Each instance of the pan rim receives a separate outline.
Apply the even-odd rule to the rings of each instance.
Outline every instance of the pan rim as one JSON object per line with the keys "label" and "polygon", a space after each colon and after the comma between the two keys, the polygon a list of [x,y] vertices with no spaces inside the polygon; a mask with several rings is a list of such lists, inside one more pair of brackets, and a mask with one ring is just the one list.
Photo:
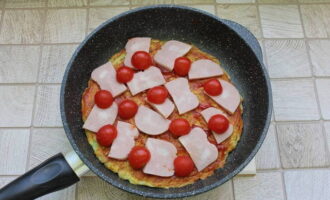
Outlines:
{"label": "pan rim", "polygon": [[179,198],[191,196],[203,193],[223,184],[238,174],[254,157],[261,146],[266,136],[271,121],[272,109],[272,93],[270,79],[266,69],[262,60],[260,60],[248,43],[242,38],[244,42],[253,53],[260,64],[261,70],[265,78],[268,95],[268,104],[267,117],[259,140],[251,152],[237,168],[229,173],[222,179],[211,184],[194,190],[177,193],[148,192],[138,190],[124,185],[112,179],[106,178],[107,176],[90,162],[80,150],[74,139],[68,124],[65,112],[64,100],[65,90],[67,83],[68,75],[72,65],[77,56],[80,51],[94,34],[95,34],[109,24],[118,19],[136,12],[157,8],[172,8],[192,11],[200,13],[216,20],[221,23],[234,32],[241,38],[239,34],[229,26],[221,21],[222,19],[218,17],[201,10],[189,7],[178,5],[167,5],[158,5],[146,6],[127,11],[109,19],[100,25],[89,34],[78,46],[72,56],[66,68],[61,85],[60,98],[60,110],[63,126],[68,139],[74,150],[80,158],[88,167],[92,171],[105,181],[120,189],[140,196],[156,198]]}

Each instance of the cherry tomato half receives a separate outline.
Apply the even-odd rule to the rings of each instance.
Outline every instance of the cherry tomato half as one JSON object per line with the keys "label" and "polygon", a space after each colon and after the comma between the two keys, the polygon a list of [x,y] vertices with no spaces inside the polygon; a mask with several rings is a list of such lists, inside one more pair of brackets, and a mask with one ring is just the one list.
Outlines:
{"label": "cherry tomato half", "polygon": [[208,122],[208,128],[218,134],[222,134],[223,133],[227,130],[229,126],[229,122],[227,118],[223,115],[222,114],[218,114],[211,117]]}
{"label": "cherry tomato half", "polygon": [[116,78],[119,83],[126,83],[130,81],[130,79],[131,81],[134,75],[134,71],[130,68],[125,66],[118,68],[116,74]]}
{"label": "cherry tomato half", "polygon": [[149,102],[157,104],[161,104],[165,102],[165,101],[168,96],[168,92],[166,88],[162,86],[157,86],[148,90],[147,94],[147,98]]}
{"label": "cherry tomato half", "polygon": [[204,83],[204,89],[209,95],[213,96],[217,96],[221,94],[222,92],[222,87],[219,81],[220,80],[214,79],[212,79]]}
{"label": "cherry tomato half", "polygon": [[107,147],[111,145],[116,137],[117,137],[117,128],[112,125],[108,124],[99,129],[96,135],[97,142],[101,145]]}
{"label": "cherry tomato half", "polygon": [[184,57],[180,57],[175,60],[174,69],[174,71],[177,75],[182,76],[186,76],[188,73],[190,69],[191,63],[191,62],[188,58]]}
{"label": "cherry tomato half", "polygon": [[148,68],[152,65],[152,58],[150,54],[144,51],[138,51],[134,53],[131,59],[131,62],[134,67],[141,70],[144,70]]}
{"label": "cherry tomato half", "polygon": [[176,119],[172,120],[169,126],[169,129],[171,133],[175,136],[180,136],[185,135],[189,133],[191,129],[191,127],[189,123],[186,119],[180,118],[178,119]]}
{"label": "cherry tomato half", "polygon": [[136,115],[138,109],[138,105],[133,101],[128,99],[124,100],[118,105],[118,115],[123,119],[129,119]]}
{"label": "cherry tomato half", "polygon": [[128,156],[128,160],[132,168],[136,169],[140,169],[145,166],[145,164],[149,161],[151,156],[149,150],[144,147],[139,146],[135,146],[130,152]]}
{"label": "cherry tomato half", "polygon": [[189,156],[178,156],[174,161],[174,165],[175,175],[180,177],[187,176],[194,170],[194,164],[192,160]]}
{"label": "cherry tomato half", "polygon": [[113,97],[111,93],[112,92],[110,92],[106,90],[100,90],[95,94],[94,99],[95,103],[99,108],[103,108],[103,109],[107,108],[111,106],[113,102]]}

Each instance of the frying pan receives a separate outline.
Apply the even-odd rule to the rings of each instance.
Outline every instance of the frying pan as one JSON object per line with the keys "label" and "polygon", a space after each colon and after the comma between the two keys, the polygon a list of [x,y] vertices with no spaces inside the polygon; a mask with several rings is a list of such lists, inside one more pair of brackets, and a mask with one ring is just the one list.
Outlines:
{"label": "frying pan", "polygon": [[[65,156],[61,154],[56,155],[20,177],[0,190],[0,200],[15,199],[33,199],[43,195],[69,186],[79,181],[79,177],[89,169],[105,181],[123,190],[147,197],[164,198],[171,198],[186,197],[204,192],[223,184],[242,170],[256,154],[266,135],[271,118],[272,102],[270,82],[263,63],[261,48],[253,35],[244,27],[234,22],[218,18],[205,12],[188,7],[169,5],[157,5],[132,10],[119,15],[105,22],[95,30],[82,42],[73,55],[67,67],[62,83],[60,99],[62,121],[67,136],[75,152],[71,152]],[[109,57],[123,48],[128,39],[136,36],[145,36],[165,40],[174,39],[195,45],[211,55],[217,57],[244,99],[243,104],[244,109],[243,116],[244,126],[241,138],[236,148],[229,155],[224,167],[216,170],[214,174],[204,180],[199,180],[193,184],[178,188],[165,189],[134,185],[118,177],[118,175],[109,170],[97,159],[88,143],[82,127],[83,123],[81,112],[81,96],[87,84],[93,69],[108,61]]]}

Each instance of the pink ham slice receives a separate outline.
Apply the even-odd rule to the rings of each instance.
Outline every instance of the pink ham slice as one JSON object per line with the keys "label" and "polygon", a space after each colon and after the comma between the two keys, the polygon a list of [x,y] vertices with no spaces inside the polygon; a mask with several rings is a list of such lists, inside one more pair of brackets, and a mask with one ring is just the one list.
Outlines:
{"label": "pink ham slice", "polygon": [[164,103],[160,104],[155,104],[148,101],[148,103],[162,115],[166,118],[168,118],[174,110],[175,107],[172,101],[168,98],[167,98]]}
{"label": "pink ham slice", "polygon": [[216,160],[218,156],[218,151],[215,145],[210,143],[207,138],[207,135],[201,128],[197,127],[193,128],[189,134],[179,137],[179,140],[181,143],[185,148],[189,154],[193,161],[198,171],[201,171]]}
{"label": "pink ham slice", "polygon": [[178,78],[176,79],[166,83],[165,85],[173,100],[179,112],[179,114],[182,114],[194,109],[199,105],[199,101],[197,97],[190,90],[189,84],[187,79],[185,78]]}
{"label": "pink ham slice", "polygon": [[151,138],[148,138],[146,144],[146,148],[150,151],[151,157],[149,161],[146,165],[143,170],[144,173],[163,177],[168,177],[174,175],[174,166],[173,162],[176,157],[177,150],[175,146],[171,143],[163,140]]}
{"label": "pink ham slice", "polygon": [[239,105],[241,100],[240,95],[238,91],[235,87],[235,86],[228,82],[224,80],[219,80],[222,86],[223,90],[221,94],[217,96],[211,96],[209,95],[214,101],[226,110],[232,114],[234,113]]}
{"label": "pink ham slice", "polygon": [[135,122],[136,125],[139,130],[147,134],[152,135],[158,135],[163,133],[168,130],[169,126],[170,120],[165,119],[165,118],[156,112],[146,106],[140,105],[138,109],[137,113],[134,118]]}
{"label": "pink ham slice", "polygon": [[142,51],[149,52],[151,38],[147,37],[135,37],[137,38],[133,38],[129,39],[125,46],[126,54],[124,62],[125,66],[127,66],[133,68],[135,68],[134,67],[131,62],[132,55],[137,51]]}
{"label": "pink ham slice", "polygon": [[122,160],[127,158],[129,153],[131,150],[135,145],[135,140],[138,136],[138,131],[132,124],[120,121],[119,120],[116,127],[117,129],[117,136],[113,142],[111,146],[110,151],[108,155],[109,157]]}
{"label": "pink ham slice", "polygon": [[151,67],[142,72],[135,73],[133,79],[129,82],[127,84],[130,91],[132,95],[135,95],[143,91],[156,86],[161,85],[165,83],[165,80],[159,68],[151,66]]}
{"label": "pink ham slice", "polygon": [[89,130],[93,132],[97,132],[102,126],[109,124],[113,124],[117,116],[118,111],[118,107],[116,103],[113,103],[109,108],[103,109],[100,108],[96,105],[94,105],[83,126],[83,128]]}
{"label": "pink ham slice", "polygon": [[174,63],[176,59],[177,58],[183,56],[189,52],[192,46],[185,43],[174,40],[172,40],[167,42],[166,42],[159,51],[155,54],[154,59],[156,63],[170,71],[172,71],[174,67]]}
{"label": "pink ham slice", "polygon": [[[204,109],[201,113],[201,114],[206,122],[208,122],[211,117],[218,114],[221,114],[227,117],[225,113],[220,110],[213,107],[209,107],[211,108]],[[215,139],[218,144],[222,142],[231,136],[233,132],[233,125],[231,124],[230,123],[229,127],[226,132],[222,133],[223,134],[218,134],[214,132],[212,132]]]}
{"label": "pink ham slice", "polygon": [[190,70],[188,75],[190,80],[195,79],[209,78],[212,77],[219,76],[223,74],[223,72],[219,64],[207,59],[201,59],[192,63],[191,66]]}
{"label": "pink ham slice", "polygon": [[116,72],[111,62],[109,62],[93,70],[91,77],[94,81],[96,81],[102,90],[107,90],[111,92],[113,96],[117,96],[124,92],[127,89],[125,85],[118,82],[117,83],[116,76]]}

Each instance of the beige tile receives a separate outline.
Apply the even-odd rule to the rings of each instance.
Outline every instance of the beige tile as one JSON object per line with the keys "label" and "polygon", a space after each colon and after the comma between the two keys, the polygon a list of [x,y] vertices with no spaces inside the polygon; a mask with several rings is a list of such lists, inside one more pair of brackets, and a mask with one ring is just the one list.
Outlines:
{"label": "beige tile", "polygon": [[229,19],[241,24],[250,30],[257,38],[261,38],[261,30],[258,15],[257,7],[254,5],[218,5],[217,8],[217,15],[221,18]]}
{"label": "beige tile", "polygon": [[280,172],[270,172],[268,173],[259,173],[255,176],[249,177],[243,177],[243,176],[233,178],[234,182],[235,200],[284,200],[284,195],[281,176]]}
{"label": "beige tile", "polygon": [[5,44],[24,44],[37,43],[41,42],[42,32],[42,24],[45,12],[42,10],[5,10],[3,22],[0,34],[0,43]]}
{"label": "beige tile", "polygon": [[29,168],[32,168],[39,164],[50,157],[58,153],[62,153],[64,154],[72,150],[72,149],[67,138],[63,129],[64,128],[35,128],[32,133],[31,148],[30,153]]}
{"label": "beige tile", "polygon": [[257,2],[262,3],[280,3],[278,4],[283,3],[296,3],[299,1],[297,0],[257,0]]}
{"label": "beige tile", "polygon": [[65,69],[73,53],[77,46],[78,45],[73,45],[70,44],[66,45],[47,45],[43,46],[43,49],[40,69],[39,76],[39,82],[48,83],[61,83]]}
{"label": "beige tile", "polygon": [[[146,198],[128,193],[116,188],[96,177],[83,177],[77,186],[77,200],[103,199],[116,199],[143,200],[155,200],[150,198]],[[198,200],[202,199],[217,200],[233,200],[231,182],[229,181],[223,185],[203,194],[187,198],[182,198],[185,200]]]}
{"label": "beige tile", "polygon": [[43,85],[38,87],[36,106],[36,108],[34,118],[34,126],[39,127],[61,127],[62,125],[60,114],[60,108],[59,104],[60,96],[59,98],[60,92],[60,86],[58,85]]}
{"label": "beige tile", "polygon": [[106,1],[102,0],[90,0],[90,5],[93,6],[104,6],[119,5],[129,5],[129,0],[110,0]]}
{"label": "beige tile", "polygon": [[330,5],[301,5],[301,11],[303,23],[305,29],[306,37],[323,38],[330,37],[330,14],[329,9],[330,11]]}
{"label": "beige tile", "polygon": [[212,5],[189,5],[189,7],[190,7],[202,10],[208,12],[212,14],[215,14],[215,7]]}
{"label": "beige tile", "polygon": [[271,78],[281,78],[302,77],[310,77],[312,74],[310,64],[308,59],[308,55],[306,47],[304,40],[265,40],[265,47],[268,64],[268,68],[269,72]]}
{"label": "beige tile", "polygon": [[69,188],[63,189],[59,191],[51,193],[36,199],[37,200],[73,200],[75,199],[75,195],[76,185],[72,185],[74,186],[70,186]]}
{"label": "beige tile", "polygon": [[117,7],[115,8],[90,8],[89,13],[89,17],[88,32],[90,32],[100,25],[101,24],[111,18],[121,13],[129,10],[129,8],[127,7]]}
{"label": "beige tile", "polygon": [[316,83],[318,95],[319,103],[320,103],[321,111],[323,118],[329,120],[330,118],[330,79],[316,79]]}
{"label": "beige tile", "polygon": [[263,34],[265,38],[304,38],[301,21],[299,15],[298,6],[294,5],[260,5],[259,8],[261,19],[261,23]]}
{"label": "beige tile", "polygon": [[25,172],[28,153],[29,142],[30,130],[28,129],[0,129],[0,156],[2,161],[0,165],[0,175],[19,175]]}
{"label": "beige tile", "polygon": [[257,0],[216,0],[217,3],[253,3]]}
{"label": "beige tile", "polygon": [[286,80],[282,81],[276,80],[278,81],[272,81],[273,98],[274,108],[275,120],[279,121],[296,120],[317,120],[320,118],[319,115],[314,87],[312,80]]}
{"label": "beige tile", "polygon": [[327,137],[325,138],[327,142],[328,152],[329,155],[330,153],[330,121],[326,121],[328,122],[324,122],[325,136]]}
{"label": "beige tile", "polygon": [[0,83],[27,83],[36,82],[39,63],[40,51],[40,46],[0,46],[0,58],[1,56],[0,64],[2,69],[0,71]]}
{"label": "beige tile", "polygon": [[1,95],[0,102],[0,106],[1,110],[0,115],[0,127],[29,127],[31,124],[32,113],[35,89],[35,86],[0,86]]}
{"label": "beige tile", "polygon": [[46,6],[47,0],[9,0],[9,1],[7,0],[5,6],[7,8],[31,8],[44,7]]}
{"label": "beige tile", "polygon": [[280,168],[280,162],[278,148],[278,147],[276,139],[275,125],[271,124],[264,142],[258,152],[256,156],[256,163],[257,169],[276,169]]}
{"label": "beige tile", "polygon": [[170,4],[171,2],[171,0],[131,0],[132,5],[142,5],[157,4]]}
{"label": "beige tile", "polygon": [[45,27],[44,40],[47,43],[67,43],[80,42],[84,39],[85,35],[86,21],[86,13],[87,13],[86,9],[53,9],[47,11],[46,23]]}
{"label": "beige tile", "polygon": [[330,192],[329,188],[330,182],[330,169],[319,170],[315,169],[316,170],[293,171],[288,171],[284,173],[285,186],[287,195],[287,200],[299,200],[297,199],[306,200],[330,200]]}
{"label": "beige tile", "polygon": [[305,124],[299,123],[293,123],[291,124],[277,124],[277,131],[280,148],[280,155],[283,167],[286,168],[300,168],[323,167],[329,165],[329,161],[326,150],[325,143],[322,131],[322,126],[318,123],[309,123]]}
{"label": "beige tile", "polygon": [[330,50],[329,52],[330,46],[330,40],[311,40],[313,41],[309,41],[309,52],[311,57],[313,69],[314,74],[317,76],[330,76]]}
{"label": "beige tile", "polygon": [[214,0],[174,0],[174,3],[177,4],[185,4],[200,3],[206,4],[210,3],[214,3]]}
{"label": "beige tile", "polygon": [[72,7],[83,6],[87,6],[87,0],[48,0],[48,7]]}

